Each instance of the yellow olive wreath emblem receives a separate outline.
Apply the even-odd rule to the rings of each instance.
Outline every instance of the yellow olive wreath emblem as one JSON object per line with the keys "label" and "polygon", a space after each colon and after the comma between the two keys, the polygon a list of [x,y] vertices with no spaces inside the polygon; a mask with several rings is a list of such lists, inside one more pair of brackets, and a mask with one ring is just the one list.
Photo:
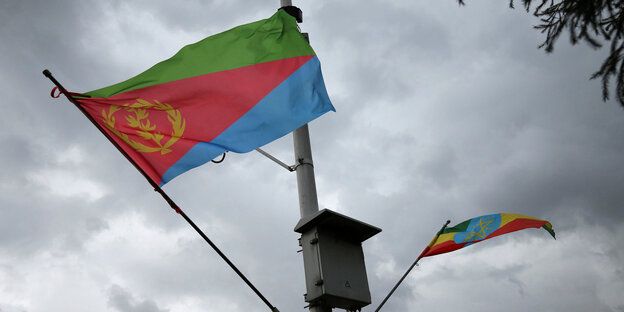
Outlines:
{"label": "yellow olive wreath emblem", "polygon": [[[161,155],[171,152],[171,146],[182,137],[185,129],[185,120],[182,116],[179,110],[173,108],[170,104],[164,103],[154,100],[154,103],[141,99],[137,99],[135,103],[131,104],[127,103],[123,105],[124,109],[132,114],[126,116],[125,118],[129,126],[136,129],[137,135],[146,140],[155,143],[156,146],[149,146],[131,139],[127,134],[121,132],[115,128],[115,118],[113,115],[123,107],[112,104],[108,110],[102,110],[102,114],[105,126],[112,132],[130,146],[139,152],[156,152],[160,151]],[[168,114],[167,118],[172,125],[173,130],[168,141],[163,144],[163,139],[166,135],[154,131],[157,125],[152,125],[149,119],[148,109],[164,111]]]}

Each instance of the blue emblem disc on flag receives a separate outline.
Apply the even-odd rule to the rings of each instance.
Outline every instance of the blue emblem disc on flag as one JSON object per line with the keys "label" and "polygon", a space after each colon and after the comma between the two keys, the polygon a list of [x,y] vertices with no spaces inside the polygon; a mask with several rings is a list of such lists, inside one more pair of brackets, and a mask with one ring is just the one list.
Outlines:
{"label": "blue emblem disc on flag", "polygon": [[457,244],[470,242],[474,242],[482,240],[499,228],[501,224],[501,218],[500,214],[493,214],[475,218],[471,220],[465,232],[460,232],[455,234],[453,239]]}

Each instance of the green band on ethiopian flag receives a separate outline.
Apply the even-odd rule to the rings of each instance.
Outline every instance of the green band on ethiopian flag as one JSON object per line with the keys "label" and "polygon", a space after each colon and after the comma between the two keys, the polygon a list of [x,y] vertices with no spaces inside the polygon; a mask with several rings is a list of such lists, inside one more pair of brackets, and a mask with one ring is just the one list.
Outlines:
{"label": "green band on ethiopian flag", "polygon": [[277,139],[329,111],[334,111],[325,88],[318,59],[301,33],[293,17],[280,10],[270,18],[240,26],[183,48],[171,58],[159,63],[142,73],[121,83],[85,93],[88,97],[78,97],[77,101],[146,174],[152,181],[161,186],[179,174],[205,163],[227,151],[247,152]]}
{"label": "green band on ethiopian flag", "polygon": [[425,249],[418,258],[450,252],[493,237],[529,228],[545,228],[555,239],[555,233],[552,228],[552,225],[547,221],[524,215],[502,213],[482,216],[462,222],[452,227],[444,229]]}

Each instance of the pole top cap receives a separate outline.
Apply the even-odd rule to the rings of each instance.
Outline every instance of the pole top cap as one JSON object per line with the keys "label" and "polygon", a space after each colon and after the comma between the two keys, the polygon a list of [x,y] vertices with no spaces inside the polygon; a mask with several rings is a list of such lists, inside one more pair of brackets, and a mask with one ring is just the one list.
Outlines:
{"label": "pole top cap", "polygon": [[280,8],[280,10],[284,10],[287,13],[292,16],[296,18],[297,23],[302,23],[303,21],[302,11],[298,7],[290,5],[286,6],[284,6]]}

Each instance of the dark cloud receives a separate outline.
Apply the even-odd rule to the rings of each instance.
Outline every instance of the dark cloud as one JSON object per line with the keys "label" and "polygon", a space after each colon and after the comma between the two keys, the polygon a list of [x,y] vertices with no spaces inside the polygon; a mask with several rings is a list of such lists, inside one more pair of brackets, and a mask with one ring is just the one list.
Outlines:
{"label": "dark cloud", "polygon": [[[138,13],[147,13],[152,14],[155,19],[169,26],[173,31],[192,31],[203,32],[207,36],[220,31],[246,23],[251,21],[240,16],[241,7],[248,12],[255,12],[257,19],[267,18],[278,9],[255,1],[241,1],[237,2],[212,0],[207,2],[203,1],[190,1],[183,5],[167,1],[161,1],[156,5],[151,1],[141,1],[137,3],[129,4],[121,1],[115,5],[119,7],[131,8]],[[214,26],[219,25],[225,29]]]}
{"label": "dark cloud", "polygon": [[[22,174],[29,171],[33,166],[37,164],[40,166],[43,161],[37,152],[37,148],[32,143],[32,142],[20,140],[14,137],[9,137],[0,139],[0,146],[7,147],[0,150],[0,158],[3,164],[2,166],[5,170],[5,176],[8,177],[21,178]],[[10,181],[4,181],[7,183]]]}
{"label": "dark cloud", "polygon": [[[428,258],[408,278],[384,309],[391,311],[457,309],[482,310],[621,311],[622,271],[622,162],[624,121],[621,109],[614,102],[600,102],[600,83],[587,80],[605,53],[560,42],[551,56],[536,48],[542,36],[530,27],[538,21],[522,10],[509,10],[506,3],[472,3],[461,8],[453,1],[422,5],[407,1],[296,2],[304,11],[302,30],[310,32],[312,44],[321,59],[327,87],[337,111],[310,123],[320,205],[383,228],[383,232],[363,244],[374,308],[448,218],[454,224],[478,215],[500,212],[520,213],[551,220],[559,237],[555,242],[540,230],[523,231],[443,256]],[[182,46],[222,30],[271,15],[277,7],[254,1],[193,1],[183,4],[163,1],[3,1],[0,5],[0,83],[3,87],[0,122],[0,285],[1,311],[42,311],[32,299],[44,293],[61,300],[51,310],[62,311],[66,285],[78,285],[91,302],[74,302],[73,309],[132,311],[162,311],[195,310],[264,311],[266,307],[168,205],[98,131],[65,99],[50,99],[51,84],[40,72],[47,67],[71,91],[86,91],[121,81],[172,55]],[[168,183],[164,189],[281,311],[303,309],[303,268],[293,228],[299,218],[295,176],[257,153],[229,154],[224,163],[203,165]],[[288,136],[264,148],[292,165],[292,139]]]}
{"label": "dark cloud", "polygon": [[120,312],[166,312],[170,310],[166,309],[162,309],[158,308],[157,304],[152,300],[142,300],[142,301],[135,299],[133,295],[129,292],[118,285],[113,285],[108,289],[109,299],[109,305],[113,308]]}
{"label": "dark cloud", "polygon": [[64,254],[82,249],[83,244],[95,234],[106,228],[106,223],[95,211],[102,211],[102,203],[90,202],[85,195],[80,194],[67,198],[59,198],[45,191],[41,185],[25,181],[16,181],[16,183],[2,185],[3,208],[0,212],[0,247],[7,252],[26,256],[46,250],[52,250],[57,253]]}

